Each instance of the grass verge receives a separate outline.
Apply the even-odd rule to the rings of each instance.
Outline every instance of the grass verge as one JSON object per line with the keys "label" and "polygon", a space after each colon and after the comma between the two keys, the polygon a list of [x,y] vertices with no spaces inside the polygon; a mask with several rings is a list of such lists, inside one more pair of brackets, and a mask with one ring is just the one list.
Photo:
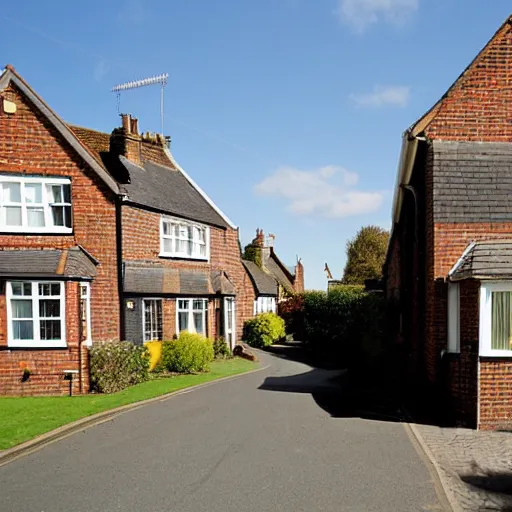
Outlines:
{"label": "grass verge", "polygon": [[0,397],[0,450],[4,450],[81,418],[121,406],[140,401],[217,379],[242,373],[252,370],[257,367],[255,363],[238,358],[228,360],[212,362],[208,373],[193,375],[182,375],[165,378],[159,378],[136,385],[117,393],[106,395],[95,394],[71,397]]}

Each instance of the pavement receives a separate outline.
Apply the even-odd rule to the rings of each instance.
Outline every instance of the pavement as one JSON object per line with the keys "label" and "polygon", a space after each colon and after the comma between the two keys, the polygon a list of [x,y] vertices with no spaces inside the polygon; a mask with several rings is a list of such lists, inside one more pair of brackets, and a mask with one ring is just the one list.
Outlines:
{"label": "pavement", "polygon": [[440,478],[455,511],[473,512],[496,511],[512,511],[512,434],[507,432],[489,432],[458,428],[444,428],[428,425],[416,425],[414,429],[419,438],[420,442],[431,455],[438,469]]}
{"label": "pavement", "polygon": [[315,368],[280,354],[261,353],[262,362],[271,366],[261,371],[156,401],[64,438],[0,467],[0,511],[69,512],[151,511],[208,512],[280,511],[395,512],[438,511],[447,510],[445,500],[432,467],[398,416],[380,404],[365,403],[363,411],[352,402],[350,408],[343,408],[343,373]]}

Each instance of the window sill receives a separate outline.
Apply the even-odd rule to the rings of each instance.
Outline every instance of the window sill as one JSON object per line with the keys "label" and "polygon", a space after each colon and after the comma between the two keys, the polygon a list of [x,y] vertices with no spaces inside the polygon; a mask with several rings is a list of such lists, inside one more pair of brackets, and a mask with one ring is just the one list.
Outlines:
{"label": "window sill", "polygon": [[494,350],[496,351],[492,351],[479,354],[479,357],[489,359],[512,359],[512,350],[507,351],[503,350]]}
{"label": "window sill", "polygon": [[164,253],[160,253],[158,256],[163,259],[168,259],[186,261],[194,261],[205,262],[209,262],[209,258],[207,257],[195,257],[187,256],[173,255]]}
{"label": "window sill", "polygon": [[19,228],[12,228],[0,227],[0,234],[9,234],[32,235],[53,235],[72,234],[73,232],[72,228],[68,228],[56,229],[54,228],[50,229],[46,228],[42,229],[30,229],[25,227]]}
{"label": "window sill", "polygon": [[47,341],[43,342],[29,341],[24,341],[17,340],[13,341],[8,341],[8,348],[38,348],[42,349],[55,348],[67,348],[67,344],[65,340],[63,341]]}

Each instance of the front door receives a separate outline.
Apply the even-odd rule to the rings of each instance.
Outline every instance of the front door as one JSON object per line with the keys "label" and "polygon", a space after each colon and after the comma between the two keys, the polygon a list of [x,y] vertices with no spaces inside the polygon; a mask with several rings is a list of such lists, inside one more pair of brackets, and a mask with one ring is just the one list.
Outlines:
{"label": "front door", "polygon": [[236,320],[235,307],[235,298],[229,297],[224,299],[224,323],[225,331],[224,336],[227,343],[231,350],[234,348],[236,340],[236,325],[235,318]]}

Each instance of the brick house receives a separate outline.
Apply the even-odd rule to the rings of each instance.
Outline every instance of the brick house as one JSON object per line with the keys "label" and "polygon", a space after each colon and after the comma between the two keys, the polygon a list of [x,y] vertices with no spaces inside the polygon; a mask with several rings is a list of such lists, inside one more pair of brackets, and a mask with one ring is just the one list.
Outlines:
{"label": "brick house", "polygon": [[169,140],[159,135],[141,135],[138,131],[138,120],[123,113],[121,127],[108,134],[79,127],[70,128],[95,154],[119,184],[121,199],[117,213],[118,251],[122,258],[121,324],[123,337],[135,343],[158,339],[170,339],[183,330],[200,333],[213,338],[224,337],[232,349],[240,338],[244,321],[253,314],[254,290],[241,261],[238,229],[176,162],[169,148]]}
{"label": "brick house", "polygon": [[404,133],[393,206],[393,226],[385,267],[386,290],[396,336],[404,355],[403,366],[408,377],[420,375],[457,423],[483,429],[509,428],[512,423],[512,207],[510,201],[512,190],[512,91],[512,16],[504,23],[491,40],[433,108]]}
{"label": "brick house", "polygon": [[[267,275],[273,278],[277,285],[277,302],[284,300],[291,294],[296,293],[304,292],[304,267],[299,257],[295,266],[289,267],[283,264],[274,251],[273,242],[274,236],[270,235],[266,241],[263,230],[257,229],[256,236],[246,248],[246,254],[248,248],[253,253],[251,260]],[[276,304],[274,299],[269,300],[264,297],[274,297],[274,294],[270,294],[270,281],[266,280],[266,285],[267,293],[263,294],[255,288],[257,298],[254,309],[255,313],[259,313],[267,311],[276,311]],[[248,267],[244,262],[253,282],[259,279],[263,284],[263,277],[259,275],[253,266]]]}
{"label": "brick house", "polygon": [[73,393],[88,391],[88,375],[87,348],[93,340],[119,339],[119,314],[115,207],[118,185],[68,127],[15,71],[10,65],[0,75],[0,394],[59,394],[69,392],[70,383],[64,380],[64,372],[71,372]]}

